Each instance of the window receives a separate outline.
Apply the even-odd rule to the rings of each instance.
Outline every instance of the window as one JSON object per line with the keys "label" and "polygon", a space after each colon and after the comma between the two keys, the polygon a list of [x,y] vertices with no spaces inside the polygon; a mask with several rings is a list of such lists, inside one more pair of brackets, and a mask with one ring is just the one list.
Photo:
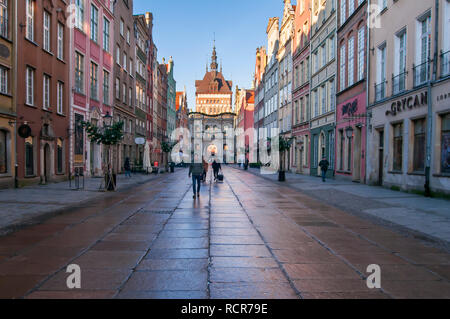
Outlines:
{"label": "window", "polygon": [[320,90],[321,94],[321,114],[322,114],[326,113],[327,109],[326,104],[326,89],[325,85],[322,85]]}
{"label": "window", "polygon": [[127,34],[127,43],[130,44],[130,30],[128,27]]}
{"label": "window", "polygon": [[341,4],[340,19],[340,24],[343,25],[345,23],[346,19],[346,4],[347,0],[341,0]]}
{"label": "window", "polygon": [[120,99],[120,79],[118,78],[116,78],[115,83],[116,99],[120,100],[118,99]]}
{"label": "window", "polygon": [[103,103],[107,105],[109,105],[109,97],[110,93],[109,86],[109,72],[105,71],[103,73]]}
{"label": "window", "polygon": [[133,96],[132,89],[130,86],[129,91],[129,104],[131,108],[133,104],[132,103],[133,101],[132,100]]}
{"label": "window", "polygon": [[335,57],[335,41],[334,36],[329,39],[329,51],[330,61],[334,59]]}
{"label": "window", "polygon": [[43,18],[43,46],[44,50],[49,51],[50,51],[50,25],[51,21],[50,14],[46,11],[44,11]]}
{"label": "window", "polygon": [[361,27],[358,31],[358,68],[357,77],[358,81],[362,80],[364,78],[365,52],[365,31],[364,27]]}
{"label": "window", "polygon": [[57,173],[61,174],[64,170],[63,163],[63,140],[59,138],[57,140],[57,146],[56,150],[57,160],[56,162],[57,166]]}
{"label": "window", "polygon": [[103,49],[108,52],[109,52],[110,46],[110,23],[108,19],[104,18],[103,31]]}
{"label": "window", "polygon": [[91,62],[90,82],[91,84],[90,89],[91,87],[91,93],[90,91],[91,98],[97,100],[98,98],[98,76],[97,71],[98,73],[98,67],[96,63]]}
{"label": "window", "polygon": [[124,34],[124,22],[122,18],[120,21],[120,34],[123,38]]}
{"label": "window", "polygon": [[319,108],[318,104],[319,104],[318,90],[317,90],[313,92],[314,96],[314,116],[318,116],[319,114]]}
{"label": "window", "polygon": [[446,174],[450,174],[450,113],[445,115],[441,118],[441,173]]}
{"label": "window", "polygon": [[354,84],[354,37],[351,37],[348,42],[348,86],[350,86]]}
{"label": "window", "polygon": [[2,66],[0,66],[0,93],[4,94],[8,94],[9,90],[8,85],[8,76],[9,70],[6,68]]}
{"label": "window", "polygon": [[[349,13],[348,11],[348,16],[351,16],[353,13],[355,9],[354,6],[355,3],[353,2],[356,0],[349,0],[349,5],[348,3],[349,9],[348,7]],[[342,1],[344,0],[340,0]]]}
{"label": "window", "polygon": [[33,176],[34,174],[34,154],[33,139],[32,137],[28,137],[25,141],[25,172],[26,176]]}
{"label": "window", "polygon": [[413,171],[425,171],[425,164],[426,142],[425,137],[426,123],[426,119],[421,119],[413,121],[414,133],[413,166]]}
{"label": "window", "polygon": [[393,125],[393,133],[394,138],[393,143],[393,170],[396,171],[402,171],[403,149],[403,126],[402,122],[397,124]]}
{"label": "window", "polygon": [[379,0],[380,9],[383,10],[386,8],[387,8],[387,0]]}
{"label": "window", "polygon": [[127,101],[126,97],[127,91],[126,83],[123,83],[122,86],[122,102],[125,104]]}
{"label": "window", "polygon": [[310,116],[309,113],[310,115],[310,109],[309,111],[310,104],[309,106],[310,102],[309,95],[306,95],[305,99],[306,103],[305,110],[305,121],[308,121]]}
{"label": "window", "polygon": [[322,53],[322,67],[326,65],[327,61],[327,54],[326,43],[321,47]]}
{"label": "window", "polygon": [[34,1],[32,0],[26,0],[26,38],[32,41],[34,41]]}
{"label": "window", "polygon": [[329,83],[329,87],[330,93],[329,91],[330,101],[330,109],[333,110],[335,109],[335,96],[336,98],[335,91],[335,82],[333,78]]}
{"label": "window", "polygon": [[405,72],[406,68],[406,32],[407,31],[403,32],[398,36],[399,52],[398,57],[399,58],[398,63],[398,74],[401,74]]}
{"label": "window", "polygon": [[0,36],[7,38],[8,38],[8,32],[9,34],[8,25],[8,0],[1,0],[0,3]]}
{"label": "window", "polygon": [[345,87],[346,68],[346,58],[345,45],[342,45],[340,49],[340,89],[341,91],[346,88]]}
{"label": "window", "polygon": [[26,88],[27,92],[26,97],[26,104],[31,105],[33,106],[34,104],[34,69],[27,67],[26,74]]}
{"label": "window", "polygon": [[90,37],[92,41],[98,42],[98,9],[93,5],[91,5],[91,18],[90,31],[91,35]]}
{"label": "window", "polygon": [[75,5],[76,3],[76,27],[80,29],[80,30],[84,30],[84,0],[76,0]]}
{"label": "window", "polygon": [[80,53],[76,52],[75,55],[75,91],[78,93],[83,93],[84,89],[84,58]]}
{"label": "window", "polygon": [[6,174],[8,171],[8,160],[9,162],[8,155],[8,132],[4,130],[0,130],[0,174]]}
{"label": "window", "polygon": [[64,114],[63,104],[64,102],[64,85],[63,83],[58,81],[57,86],[57,113],[60,114]]}
{"label": "window", "polygon": [[58,59],[63,60],[64,58],[64,25],[63,25],[60,23],[58,23],[57,32],[57,57]]}
{"label": "window", "polygon": [[49,76],[44,74],[43,79],[43,108],[44,110],[48,110],[50,107],[50,78]]}
{"label": "window", "polygon": [[119,45],[116,49],[116,62],[119,66],[120,64],[120,49]]}
{"label": "window", "polygon": [[127,70],[127,68],[128,60],[126,52],[124,52],[123,55],[123,61],[122,68],[123,66],[125,73]]}

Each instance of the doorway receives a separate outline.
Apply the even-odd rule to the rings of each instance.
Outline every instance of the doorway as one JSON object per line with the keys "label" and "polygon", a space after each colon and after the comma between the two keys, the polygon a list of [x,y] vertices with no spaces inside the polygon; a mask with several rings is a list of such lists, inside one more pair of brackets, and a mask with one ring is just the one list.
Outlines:
{"label": "doorway", "polygon": [[379,159],[378,178],[378,182],[379,186],[382,186],[383,184],[384,168],[384,130],[380,130],[379,133],[379,154],[378,161]]}
{"label": "doorway", "polygon": [[48,143],[46,143],[46,145],[44,147],[44,172],[45,184],[49,183],[50,179],[51,171],[50,167],[51,165],[51,152],[50,147]]}
{"label": "doorway", "polygon": [[361,141],[362,143],[361,134],[361,128],[357,127],[356,127],[355,131],[354,142],[353,164],[353,181],[358,182],[360,182],[361,178],[361,156],[362,148]]}

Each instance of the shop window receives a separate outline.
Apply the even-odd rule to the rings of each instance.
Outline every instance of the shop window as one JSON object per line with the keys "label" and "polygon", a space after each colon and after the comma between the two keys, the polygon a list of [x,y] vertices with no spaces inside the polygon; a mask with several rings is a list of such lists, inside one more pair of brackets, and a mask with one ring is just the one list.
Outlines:
{"label": "shop window", "polygon": [[6,174],[8,171],[8,146],[7,144],[8,132],[4,130],[0,130],[0,174]]}
{"label": "shop window", "polygon": [[394,138],[393,143],[393,170],[396,171],[402,171],[403,149],[403,126],[402,122],[397,124],[393,125]]}
{"label": "shop window", "polygon": [[28,137],[25,141],[25,163],[26,175],[29,176],[33,176],[34,174],[34,154],[33,139],[32,137]]}
{"label": "shop window", "polygon": [[450,113],[448,114],[447,114],[442,117],[441,140],[441,173],[446,174],[450,174]]}
{"label": "shop window", "polygon": [[344,132],[343,130],[339,130],[340,141],[339,150],[340,154],[339,155],[339,168],[342,172],[343,171],[344,155],[344,149],[345,139]]}
{"label": "shop window", "polygon": [[414,171],[424,171],[425,167],[426,139],[425,141],[426,119],[420,119],[413,122],[414,130],[414,146],[413,167]]}

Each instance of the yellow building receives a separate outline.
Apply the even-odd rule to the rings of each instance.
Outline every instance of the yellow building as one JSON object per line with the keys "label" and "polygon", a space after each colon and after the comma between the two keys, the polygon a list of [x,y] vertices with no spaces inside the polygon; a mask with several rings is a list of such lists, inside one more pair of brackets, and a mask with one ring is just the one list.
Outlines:
{"label": "yellow building", "polygon": [[14,7],[16,2],[12,0],[0,1],[0,188],[14,187],[16,153],[15,149],[16,127],[16,117],[15,96],[14,92],[15,88],[15,82],[14,61],[15,57],[14,50]]}

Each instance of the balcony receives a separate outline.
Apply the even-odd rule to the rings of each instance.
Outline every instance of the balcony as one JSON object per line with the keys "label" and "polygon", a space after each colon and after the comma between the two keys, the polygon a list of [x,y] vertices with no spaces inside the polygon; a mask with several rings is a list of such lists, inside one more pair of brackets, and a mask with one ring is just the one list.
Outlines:
{"label": "balcony", "polygon": [[414,77],[414,87],[417,87],[422,85],[426,83],[430,80],[430,60],[426,62],[421,64],[413,67]]}
{"label": "balcony", "polygon": [[384,81],[380,83],[375,85],[375,100],[376,102],[381,100],[385,98],[386,96],[386,87],[387,81]]}
{"label": "balcony", "polygon": [[450,75],[450,51],[448,51],[446,52],[441,54],[440,59],[440,64],[441,62],[440,69],[440,74],[441,78],[445,77]]}
{"label": "balcony", "polygon": [[407,72],[403,72],[403,73],[396,75],[398,76],[393,76],[392,81],[392,89],[393,95],[396,95],[405,91],[406,87],[406,80]]}

